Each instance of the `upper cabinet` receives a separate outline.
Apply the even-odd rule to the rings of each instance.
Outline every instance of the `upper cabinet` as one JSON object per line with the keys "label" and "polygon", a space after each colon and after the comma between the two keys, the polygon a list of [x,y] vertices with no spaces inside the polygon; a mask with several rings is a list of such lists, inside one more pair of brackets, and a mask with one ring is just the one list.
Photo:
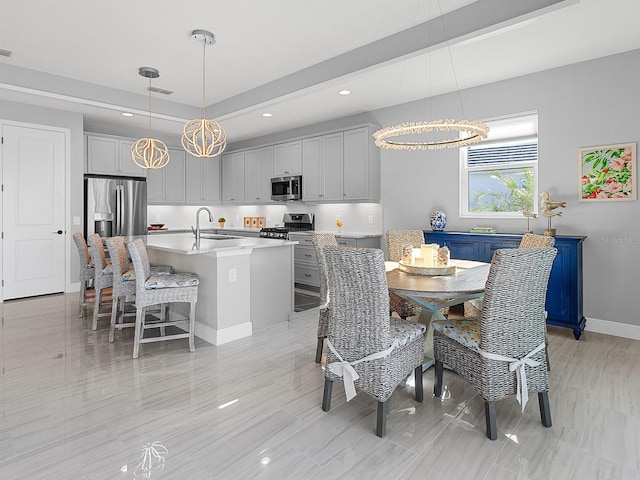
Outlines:
{"label": "upper cabinet", "polygon": [[343,197],[343,132],[338,132],[317,137],[308,138],[303,140],[303,162],[302,177],[303,185],[302,192],[304,201],[342,201]]}
{"label": "upper cabinet", "polygon": [[186,203],[191,205],[214,204],[219,204],[221,200],[221,156],[210,158],[199,158],[186,154]]}
{"label": "upper cabinet", "polygon": [[244,182],[245,194],[244,196],[246,203],[253,204],[271,203],[271,178],[273,177],[274,165],[274,146],[268,146],[263,148],[248,150],[244,152]]}
{"label": "upper cabinet", "polygon": [[222,202],[228,204],[241,204],[245,203],[244,194],[244,187],[245,177],[244,162],[245,152],[241,151],[222,155]]}
{"label": "upper cabinet", "polygon": [[378,202],[380,198],[380,150],[376,147],[372,136],[377,126],[366,124],[344,130],[338,130],[273,145],[227,153],[222,156],[222,202],[229,204],[245,204],[250,205],[271,203],[271,177],[302,175],[302,200],[315,203],[330,202]]}
{"label": "upper cabinet", "polygon": [[128,138],[123,138],[90,134],[85,136],[86,140],[86,173],[93,174],[97,174],[140,177],[145,177],[147,171],[139,167],[133,162],[131,152],[131,145],[136,140]]}
{"label": "upper cabinet", "polygon": [[297,140],[281,144],[275,145],[274,150],[274,170],[273,172],[275,177],[295,175],[301,175],[302,171],[302,140]]}
{"label": "upper cabinet", "polygon": [[343,182],[343,201],[380,201],[380,149],[374,144],[373,135],[375,127],[371,126],[367,126],[344,131]]}
{"label": "upper cabinet", "polygon": [[147,200],[149,204],[172,204],[176,205],[185,204],[186,197],[185,192],[185,164],[186,152],[181,149],[168,148],[170,158],[169,163],[164,167],[160,169],[148,171],[147,180]]}

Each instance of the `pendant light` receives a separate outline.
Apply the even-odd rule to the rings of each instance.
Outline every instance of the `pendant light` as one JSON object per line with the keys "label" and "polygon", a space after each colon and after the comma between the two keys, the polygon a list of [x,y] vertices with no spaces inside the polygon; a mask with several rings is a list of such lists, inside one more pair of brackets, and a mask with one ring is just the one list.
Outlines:
{"label": "pendant light", "polygon": [[[384,149],[405,150],[413,151],[418,150],[452,148],[457,148],[477,143],[487,138],[489,127],[484,123],[477,121],[446,119],[442,119],[432,121],[408,122],[378,130],[373,135],[377,146]],[[439,131],[451,131],[458,132],[458,136],[441,140],[411,141],[393,140],[396,138],[411,135],[425,134]],[[456,86],[460,107],[464,117],[464,109],[455,71],[450,47],[447,36],[439,0],[438,5],[445,41]],[[432,68],[429,61],[429,70]]]}
{"label": "pendant light", "polygon": [[170,159],[167,147],[162,140],[154,139],[151,134],[151,80],[159,77],[159,73],[157,69],[150,67],[140,67],[138,74],[149,79],[149,134],[148,138],[141,138],[131,145],[132,158],[135,164],[141,168],[148,169],[160,169],[167,165]]}
{"label": "pendant light", "polygon": [[206,46],[215,44],[215,38],[212,33],[204,30],[194,30],[191,35],[192,40],[203,46],[203,91],[202,95],[203,105],[203,114],[201,119],[197,119],[191,120],[185,124],[182,136],[182,144],[184,149],[190,154],[196,157],[203,158],[211,158],[220,155],[226,147],[226,133],[219,123],[214,120],[206,118],[205,80],[206,78]]}

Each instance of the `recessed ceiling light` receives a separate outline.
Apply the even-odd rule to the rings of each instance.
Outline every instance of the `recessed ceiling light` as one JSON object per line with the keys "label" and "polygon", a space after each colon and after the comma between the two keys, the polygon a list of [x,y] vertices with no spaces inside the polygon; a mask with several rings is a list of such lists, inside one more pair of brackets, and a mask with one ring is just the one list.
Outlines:
{"label": "recessed ceiling light", "polygon": [[122,112],[121,115],[126,117],[130,117],[135,116],[132,113],[128,112]]}
{"label": "recessed ceiling light", "polygon": [[272,117],[273,115],[273,114],[266,112],[261,115],[264,117]]}
{"label": "recessed ceiling light", "polygon": [[339,91],[338,90],[338,94],[343,96],[348,95],[352,93],[350,90],[344,89]]}

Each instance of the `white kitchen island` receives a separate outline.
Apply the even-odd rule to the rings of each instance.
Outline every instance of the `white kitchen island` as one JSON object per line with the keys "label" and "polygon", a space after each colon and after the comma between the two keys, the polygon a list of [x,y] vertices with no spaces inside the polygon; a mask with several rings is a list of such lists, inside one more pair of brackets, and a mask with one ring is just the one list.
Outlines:
{"label": "white kitchen island", "polygon": [[[294,310],[294,245],[298,242],[274,239],[229,237],[220,239],[201,238],[198,243],[192,234],[175,234],[169,235],[139,237],[145,240],[151,264],[171,264],[176,272],[196,272],[200,279],[196,312],[196,324],[195,335],[215,345],[221,344],[252,335],[253,330],[257,330],[290,320],[289,316]],[[188,306],[177,304],[171,307],[173,313],[187,315]]]}

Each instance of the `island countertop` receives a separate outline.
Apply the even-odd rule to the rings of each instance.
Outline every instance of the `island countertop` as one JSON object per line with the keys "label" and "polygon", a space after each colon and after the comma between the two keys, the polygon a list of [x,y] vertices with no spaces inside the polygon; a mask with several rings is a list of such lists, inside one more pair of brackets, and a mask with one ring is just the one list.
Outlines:
{"label": "island countertop", "polygon": [[248,249],[278,247],[297,244],[299,242],[294,241],[247,237],[231,237],[216,239],[201,238],[197,243],[193,234],[174,234],[172,235],[160,235],[133,237],[129,238],[142,238],[149,248],[175,253],[189,255]]}

